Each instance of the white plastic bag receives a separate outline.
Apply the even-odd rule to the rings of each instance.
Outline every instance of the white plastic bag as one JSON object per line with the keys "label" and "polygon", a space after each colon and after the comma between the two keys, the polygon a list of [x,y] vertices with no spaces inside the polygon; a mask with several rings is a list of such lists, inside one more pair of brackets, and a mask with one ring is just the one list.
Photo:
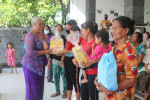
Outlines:
{"label": "white plastic bag", "polygon": [[98,82],[100,82],[103,86],[109,90],[114,91],[117,89],[118,89],[117,78],[117,66],[115,58],[112,52],[111,51],[108,53],[103,54],[103,55],[99,63],[98,64],[98,72],[97,76],[98,78]]}
{"label": "white plastic bag", "polygon": [[55,36],[53,36],[50,40],[50,49],[52,49],[52,54],[57,54],[63,51],[64,47],[63,39],[60,37],[59,38],[59,34],[58,30],[55,29]]}

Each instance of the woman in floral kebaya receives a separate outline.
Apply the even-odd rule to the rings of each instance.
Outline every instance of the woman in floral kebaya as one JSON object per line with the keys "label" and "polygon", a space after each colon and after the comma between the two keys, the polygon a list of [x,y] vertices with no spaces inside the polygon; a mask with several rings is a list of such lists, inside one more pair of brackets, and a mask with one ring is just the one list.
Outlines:
{"label": "woman in floral kebaya", "polygon": [[115,39],[116,44],[113,49],[114,55],[116,59],[117,65],[117,73],[118,89],[114,90],[116,91],[111,91],[107,89],[99,83],[98,84],[97,79],[94,81],[96,86],[97,90],[101,92],[105,92],[105,100],[133,100],[135,95],[135,86],[138,76],[138,68],[137,70],[138,62],[136,50],[133,45],[132,45],[128,39],[128,35],[130,35],[133,33],[134,27],[134,23],[130,18],[123,16],[117,18],[116,19],[113,24],[113,32],[112,30],[113,37],[114,41]]}

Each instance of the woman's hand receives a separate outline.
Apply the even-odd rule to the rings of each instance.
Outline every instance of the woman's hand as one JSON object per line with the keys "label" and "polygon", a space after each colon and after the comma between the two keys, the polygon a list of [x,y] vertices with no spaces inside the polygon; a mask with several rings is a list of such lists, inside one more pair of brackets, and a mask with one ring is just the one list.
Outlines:
{"label": "woman's hand", "polygon": [[61,53],[60,51],[57,55],[56,53],[56,56],[63,56],[64,54],[62,50]]}
{"label": "woman's hand", "polygon": [[48,45],[45,41],[43,44],[45,50],[49,49],[48,48]]}
{"label": "woman's hand", "polygon": [[44,50],[45,52],[45,54],[51,54],[52,53],[52,49],[48,50]]}
{"label": "woman's hand", "polygon": [[101,92],[111,92],[111,91],[105,88],[101,83],[97,82],[97,78],[96,76],[94,83],[95,84],[98,91]]}
{"label": "woman's hand", "polygon": [[72,61],[74,64],[75,65],[78,67],[79,67],[79,64],[77,60],[76,59],[72,59]]}
{"label": "woman's hand", "polygon": [[88,59],[86,63],[86,67],[89,67],[95,63],[95,60]]}
{"label": "woman's hand", "polygon": [[63,61],[62,63],[61,61],[60,65],[63,69],[64,66]]}
{"label": "woman's hand", "polygon": [[48,69],[52,69],[51,62],[48,62]]}

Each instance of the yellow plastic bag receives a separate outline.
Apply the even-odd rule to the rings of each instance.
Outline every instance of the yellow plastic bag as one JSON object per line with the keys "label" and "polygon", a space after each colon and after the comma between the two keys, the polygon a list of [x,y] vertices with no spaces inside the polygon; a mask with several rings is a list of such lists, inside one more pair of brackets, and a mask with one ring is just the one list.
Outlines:
{"label": "yellow plastic bag", "polygon": [[56,30],[55,33],[56,35],[51,38],[50,43],[50,49],[52,49],[52,54],[57,54],[63,51],[64,47],[63,39],[57,35],[60,33]]}
{"label": "yellow plastic bag", "polygon": [[78,61],[80,67],[85,68],[86,67],[86,63],[87,59],[83,50],[81,46],[77,46],[72,49],[75,59]]}

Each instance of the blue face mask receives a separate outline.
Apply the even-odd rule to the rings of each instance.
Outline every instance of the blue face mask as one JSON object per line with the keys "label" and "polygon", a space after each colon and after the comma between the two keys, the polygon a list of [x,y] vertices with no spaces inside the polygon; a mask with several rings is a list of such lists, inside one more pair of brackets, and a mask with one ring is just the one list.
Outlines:
{"label": "blue face mask", "polygon": [[58,34],[62,36],[64,34],[62,33],[64,32]]}
{"label": "blue face mask", "polygon": [[51,32],[48,30],[44,30],[45,35],[46,34],[49,34]]}
{"label": "blue face mask", "polygon": [[114,19],[115,17],[115,19],[119,17],[115,16]]}

